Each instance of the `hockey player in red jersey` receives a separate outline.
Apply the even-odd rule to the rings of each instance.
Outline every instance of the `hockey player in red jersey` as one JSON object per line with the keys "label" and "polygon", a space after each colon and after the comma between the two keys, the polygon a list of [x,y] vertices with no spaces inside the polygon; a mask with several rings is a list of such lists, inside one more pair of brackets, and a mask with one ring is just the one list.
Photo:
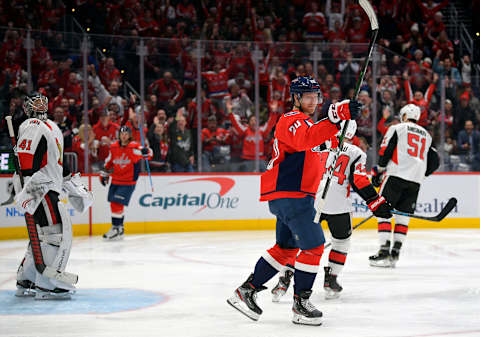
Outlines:
{"label": "hockey player in red jersey", "polygon": [[295,258],[293,320],[295,324],[318,325],[322,324],[322,313],[313,306],[309,300],[323,250],[325,241],[321,225],[314,223],[314,198],[321,178],[318,173],[321,166],[321,158],[318,151],[335,145],[336,135],[339,129],[339,123],[343,120],[353,119],[359,114],[359,102],[346,100],[330,106],[327,119],[315,123],[310,119],[321,100],[320,86],[312,77],[298,77],[291,82],[290,91],[294,105],[294,110],[281,116],[276,126],[273,155],[267,170],[261,177],[261,201],[268,201],[270,211],[277,217],[276,230],[276,244],[264,253],[257,262],[254,271],[242,285],[235,290],[234,295],[227,300],[229,304],[253,320],[258,320],[263,310],[256,303],[257,292],[267,288],[263,285],[278,273],[288,261]]}
{"label": "hockey player in red jersey", "polygon": [[[439,160],[437,152],[432,146],[432,139],[429,133],[417,123],[421,117],[421,111],[419,107],[413,104],[408,104],[400,110],[401,123],[390,127],[384,137],[380,148],[378,166],[373,168],[373,176],[372,181],[375,186],[380,186],[380,194],[397,210],[408,213],[413,213],[416,207],[416,203],[421,183],[425,177],[433,173],[439,167]],[[380,249],[377,254],[369,257],[370,265],[380,267],[394,267],[399,258],[399,253],[407,233],[408,229],[409,218],[401,215],[395,215],[395,224],[393,238],[394,244],[390,248],[392,226],[390,220],[383,217],[378,217],[378,230],[380,242]]]}
{"label": "hockey player in red jersey", "polygon": [[100,179],[103,186],[107,186],[111,174],[112,180],[108,194],[112,215],[112,226],[110,230],[102,236],[103,238],[110,241],[123,239],[124,233],[124,208],[128,205],[136,184],[140,171],[140,159],[145,158],[152,159],[153,151],[149,148],[143,148],[136,142],[132,140],[132,133],[130,128],[126,126],[121,126],[119,133],[119,140],[111,145],[109,154],[105,162],[105,171],[101,173]]}
{"label": "hockey player in red jersey", "polygon": [[[357,128],[356,121],[350,121],[345,136],[347,142],[343,145],[337,161],[335,167],[327,199],[322,211],[321,220],[326,220],[332,237],[328,266],[324,268],[325,272],[324,285],[326,299],[338,298],[343,288],[337,283],[337,277],[343,269],[349,249],[352,230],[351,218],[352,204],[350,197],[350,186],[365,200],[375,215],[384,218],[391,218],[391,207],[385,199],[377,194],[366,173],[366,154],[358,147],[350,143],[354,136]],[[272,291],[274,302],[278,302],[288,289],[293,272],[292,267],[295,261],[294,257],[282,272],[277,285]],[[321,162],[319,175],[324,178],[333,161],[334,153],[328,150],[320,152]],[[327,179],[322,179],[324,185]],[[339,131],[337,137],[341,136]],[[323,190],[322,184],[320,190]]]}

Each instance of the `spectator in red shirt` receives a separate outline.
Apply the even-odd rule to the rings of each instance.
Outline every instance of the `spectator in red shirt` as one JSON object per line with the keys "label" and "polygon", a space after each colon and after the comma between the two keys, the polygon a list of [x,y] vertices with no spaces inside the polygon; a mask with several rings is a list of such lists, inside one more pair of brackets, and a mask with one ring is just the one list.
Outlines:
{"label": "spectator in red shirt", "polygon": [[225,129],[218,127],[216,116],[212,115],[208,117],[208,127],[202,129],[202,170],[205,172],[209,172],[212,170],[212,166],[216,164],[223,164],[228,161],[229,151],[225,152],[223,146],[226,144],[228,133]]}
{"label": "spectator in red shirt", "polygon": [[196,9],[195,8],[191,2],[192,1],[187,0],[183,0],[177,4],[176,9],[176,14],[177,18],[185,20],[189,22],[196,21],[197,17]]}
{"label": "spectator in red shirt", "polygon": [[[445,31],[442,31],[439,35],[437,40],[434,41],[433,46],[433,51],[436,55],[438,57],[442,59],[449,57],[454,51],[453,45],[451,41],[449,40],[447,35]],[[439,54],[440,50],[442,52]]]}
{"label": "spectator in red shirt", "polygon": [[[131,108],[128,109],[129,116],[129,120],[124,124],[127,126],[131,129],[132,133],[132,139],[140,144],[141,144],[141,142],[142,136],[146,136],[145,135],[148,131],[145,126],[143,126],[143,130],[141,130],[139,125],[137,113],[136,115],[135,111]],[[143,132],[143,135],[139,134],[141,133],[139,132]]]}
{"label": "spectator in red shirt", "polygon": [[162,78],[152,83],[149,88],[150,93],[156,95],[160,106],[163,108],[171,110],[175,110],[175,108],[183,98],[184,91],[181,85],[174,79],[172,74],[170,71],[166,71]]}
{"label": "spectator in red shirt", "polygon": [[[258,148],[259,152],[258,154],[260,161],[260,171],[265,171],[266,167],[265,162],[266,158],[264,152],[264,142],[275,125],[279,116],[275,114],[270,114],[267,123],[259,127],[255,115],[251,115],[248,119],[248,124],[241,124],[240,117],[232,112],[232,105],[227,102],[227,112],[232,123],[233,131],[242,140],[242,152],[241,157],[244,161],[242,166],[240,166],[240,170],[250,172],[254,171],[255,166],[256,150],[255,142],[258,141]],[[259,138],[256,138],[256,131],[258,130]]]}
{"label": "spectator in red shirt", "polygon": [[309,40],[316,41],[324,40],[328,33],[326,20],[324,14],[318,10],[318,6],[317,2],[312,2],[311,7],[311,11],[305,14],[303,18],[303,24],[306,30],[305,38]]}
{"label": "spectator in red shirt", "polygon": [[95,139],[99,141],[98,156],[98,160],[104,161],[108,155],[111,143],[117,139],[117,133],[120,127],[119,125],[111,121],[110,120],[110,113],[106,109],[101,112],[98,122],[94,125],[93,130],[95,134]]}
{"label": "spectator in red shirt", "polygon": [[408,74],[406,71],[403,76],[404,80],[405,98],[406,96],[407,103],[416,105],[420,108],[421,112],[420,118],[417,123],[424,127],[430,124],[429,108],[433,94],[436,88],[436,83],[438,79],[438,74],[434,73],[432,83],[428,87],[424,95],[419,89],[413,93],[412,88],[410,82],[408,78]]}
{"label": "spectator in red shirt", "polygon": [[105,87],[109,87],[112,81],[116,81],[121,82],[121,74],[119,70],[115,67],[115,62],[113,58],[111,57],[107,57],[104,62],[102,62],[99,68],[99,75],[102,83]]}
{"label": "spectator in red shirt", "polygon": [[214,100],[222,100],[228,93],[228,85],[229,73],[227,69],[222,69],[220,64],[215,64],[212,71],[202,72],[202,76],[206,81],[207,87],[208,97]]}
{"label": "spectator in red shirt", "polygon": [[[20,65],[16,61],[16,51],[10,51],[6,53],[7,57],[4,63],[0,59],[0,62],[2,65],[2,69],[9,73],[10,78],[10,82],[13,87],[18,87],[21,81],[21,76],[22,70]],[[4,84],[5,80],[5,74],[2,72],[0,75],[0,88]]]}
{"label": "spectator in red shirt", "polygon": [[74,100],[76,105],[79,106],[82,104],[82,100],[83,88],[80,84],[78,80],[78,76],[76,72],[71,72],[69,75],[69,79],[64,89],[64,94],[66,98]]}
{"label": "spectator in red shirt", "polygon": [[[362,23],[362,18],[358,16],[353,18],[353,27],[347,30],[347,41],[353,43],[367,43],[368,41],[366,35],[369,27]],[[366,52],[366,46],[352,46],[351,50],[354,55],[364,53]]]}
{"label": "spectator in red shirt", "polygon": [[47,69],[47,65],[51,62],[51,56],[49,51],[43,45],[41,39],[35,39],[35,47],[32,51],[32,57],[31,61],[32,65],[32,74],[34,78],[38,78],[39,74],[43,71]]}
{"label": "spectator in red shirt", "polygon": [[425,31],[425,35],[430,41],[434,42],[437,38],[441,32],[445,30],[445,25],[443,22],[443,16],[441,12],[437,12],[430,21],[428,21]]}
{"label": "spectator in red shirt", "polygon": [[149,9],[145,10],[144,15],[138,18],[138,22],[136,27],[139,33],[139,35],[144,36],[157,36],[159,32],[159,25],[157,21],[152,17],[152,10]]}

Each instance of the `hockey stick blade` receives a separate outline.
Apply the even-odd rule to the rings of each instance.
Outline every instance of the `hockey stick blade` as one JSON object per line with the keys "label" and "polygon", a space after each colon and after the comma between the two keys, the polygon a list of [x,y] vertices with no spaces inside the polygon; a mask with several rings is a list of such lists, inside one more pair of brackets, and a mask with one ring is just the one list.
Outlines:
{"label": "hockey stick blade", "polygon": [[441,221],[456,207],[457,203],[457,199],[455,198],[450,198],[447,203],[444,207],[440,212],[440,213],[433,217],[417,215],[394,210],[393,209],[392,214],[402,215],[414,218],[430,221],[439,222]]}

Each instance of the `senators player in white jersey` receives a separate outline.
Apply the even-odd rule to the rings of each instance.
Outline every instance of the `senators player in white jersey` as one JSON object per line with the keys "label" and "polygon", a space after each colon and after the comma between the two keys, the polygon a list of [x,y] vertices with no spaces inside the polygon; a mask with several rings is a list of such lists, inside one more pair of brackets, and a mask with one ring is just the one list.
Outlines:
{"label": "senators player in white jersey", "polygon": [[[417,124],[421,114],[419,107],[413,104],[409,104],[400,109],[400,117],[401,123],[390,127],[384,137],[379,153],[379,166],[373,168],[373,184],[377,187],[381,185],[380,194],[396,209],[403,212],[413,213],[415,209],[420,186],[424,178],[434,172],[439,167],[439,160],[437,152],[432,146],[432,139],[430,135],[424,128]],[[392,226],[389,219],[378,217],[378,228],[380,243],[380,251],[369,258],[370,265],[381,267],[394,267],[399,258],[399,253],[408,230],[409,217],[399,215],[395,215],[395,226],[393,236],[393,246],[390,248]]]}
{"label": "senators player in white jersey", "polygon": [[[337,277],[343,269],[349,249],[352,230],[352,201],[350,197],[350,187],[362,197],[376,216],[384,218],[391,218],[391,207],[385,199],[377,194],[366,173],[366,154],[358,147],[349,143],[344,143],[336,163],[326,201],[322,211],[321,220],[326,220],[332,237],[332,245],[329,255],[329,263],[325,269],[324,288],[326,292],[326,299],[338,298],[343,288],[337,283]],[[279,279],[279,283],[272,291],[274,302],[278,302],[280,298],[287,290],[292,273],[288,266],[284,273]],[[326,182],[326,174],[333,161],[334,153],[329,150],[320,151],[321,160],[321,171],[322,183],[319,190],[323,190],[323,186]],[[356,121],[350,120],[345,136],[347,141],[354,137],[357,127]]]}
{"label": "senators player in white jersey", "polygon": [[[72,241],[72,224],[64,206],[59,200],[60,193],[64,190],[75,209],[81,212],[90,206],[93,200],[91,195],[79,181],[79,175],[72,177],[68,168],[63,165],[63,134],[55,123],[47,118],[48,100],[44,95],[33,93],[25,98],[23,107],[26,114],[29,118],[20,125],[18,133],[17,150],[21,170],[25,183],[22,188],[17,175],[14,180],[17,193],[15,199],[17,206],[26,212],[32,214],[36,225],[35,234],[39,239],[44,265],[60,272],[64,271],[69,258]],[[30,245],[27,252],[18,269],[17,276],[17,289],[16,296],[35,296],[35,299],[69,299],[73,286],[57,279],[48,277],[38,272],[35,266],[40,258],[32,253]]]}

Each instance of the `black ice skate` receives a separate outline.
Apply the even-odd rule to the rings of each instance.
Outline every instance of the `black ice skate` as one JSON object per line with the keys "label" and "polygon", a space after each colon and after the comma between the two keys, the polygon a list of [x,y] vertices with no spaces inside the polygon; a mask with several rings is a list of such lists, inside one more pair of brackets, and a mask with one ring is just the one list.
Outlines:
{"label": "black ice skate", "polygon": [[325,299],[334,299],[340,297],[340,292],[344,289],[338,284],[337,279],[337,275],[332,274],[331,271],[331,267],[324,267],[325,272],[324,285],[324,289],[326,293],[325,295]]}
{"label": "black ice skate", "polygon": [[273,288],[271,292],[273,296],[272,297],[272,301],[275,302],[279,302],[281,297],[283,297],[287,291],[291,282],[291,280],[294,274],[294,267],[288,264],[285,266],[287,267],[284,272],[282,276],[279,277],[278,284]]}
{"label": "black ice skate", "polygon": [[399,256],[400,250],[402,246],[402,242],[396,241],[395,241],[390,254],[390,259],[391,267],[394,268],[399,258]]}
{"label": "black ice skate", "polygon": [[103,235],[103,239],[107,241],[115,241],[122,240],[124,237],[124,227],[122,226],[112,226],[110,230],[106,233]]}
{"label": "black ice skate", "polygon": [[240,287],[235,290],[234,295],[227,300],[227,303],[251,319],[257,321],[262,313],[262,309],[257,305],[256,301],[257,293],[260,291],[267,289],[267,288],[263,286],[256,288],[251,284],[253,277],[253,272],[249,277]]}
{"label": "black ice skate", "polygon": [[369,261],[371,266],[380,267],[387,267],[385,268],[391,267],[390,250],[390,241],[387,241],[385,245],[382,245],[378,253],[375,255],[369,257]]}
{"label": "black ice skate", "polygon": [[292,309],[293,313],[293,317],[292,322],[296,324],[310,325],[317,326],[322,324],[322,319],[323,315],[322,312],[315,308],[309,299],[313,291],[309,290],[307,291],[301,291],[298,295],[294,295],[294,301]]}
{"label": "black ice skate", "polygon": [[22,281],[17,281],[16,286],[17,289],[15,293],[15,296],[20,297],[28,297],[35,296],[36,292],[35,291],[35,284],[32,282],[28,280],[20,280]]}

